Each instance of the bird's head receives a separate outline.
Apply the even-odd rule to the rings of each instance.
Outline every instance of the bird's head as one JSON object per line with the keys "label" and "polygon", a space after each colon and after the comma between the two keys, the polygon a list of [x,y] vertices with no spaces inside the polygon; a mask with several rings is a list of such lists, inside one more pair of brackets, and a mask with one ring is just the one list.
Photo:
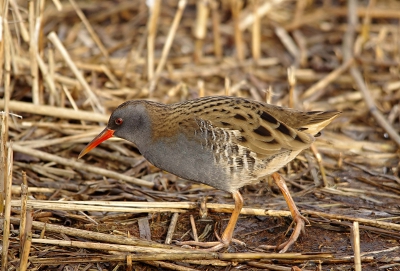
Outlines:
{"label": "bird's head", "polygon": [[128,140],[136,144],[146,140],[144,137],[146,137],[149,130],[150,123],[148,113],[146,109],[145,101],[128,101],[117,107],[113,112],[110,117],[106,128],[87,145],[81,152],[77,158],[81,158],[101,143],[114,136]]}

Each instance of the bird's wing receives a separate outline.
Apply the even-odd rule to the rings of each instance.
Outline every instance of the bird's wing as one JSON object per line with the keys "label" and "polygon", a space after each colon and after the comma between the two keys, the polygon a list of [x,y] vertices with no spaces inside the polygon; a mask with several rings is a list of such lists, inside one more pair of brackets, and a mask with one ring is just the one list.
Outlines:
{"label": "bird's wing", "polygon": [[181,128],[185,130],[189,133],[200,135],[200,139],[208,142],[216,140],[226,145],[229,144],[240,145],[257,154],[258,158],[263,158],[291,150],[295,151],[304,149],[310,146],[314,139],[313,135],[299,129],[293,128],[279,120],[279,111],[273,111],[274,115],[263,107],[257,104],[243,102],[240,99],[241,103],[235,103],[234,101],[230,104],[203,109],[200,114],[191,119],[187,119],[181,123]]}

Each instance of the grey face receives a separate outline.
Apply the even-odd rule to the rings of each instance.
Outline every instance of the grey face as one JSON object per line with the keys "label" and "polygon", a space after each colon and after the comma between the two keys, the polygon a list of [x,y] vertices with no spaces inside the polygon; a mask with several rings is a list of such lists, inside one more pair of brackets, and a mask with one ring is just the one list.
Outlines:
{"label": "grey face", "polygon": [[145,106],[141,103],[135,102],[128,102],[122,104],[114,111],[110,117],[107,127],[108,128],[115,131],[113,135],[125,139],[134,143],[140,148],[141,143],[144,143],[146,138],[150,136],[149,132],[149,128],[150,122],[146,110]]}

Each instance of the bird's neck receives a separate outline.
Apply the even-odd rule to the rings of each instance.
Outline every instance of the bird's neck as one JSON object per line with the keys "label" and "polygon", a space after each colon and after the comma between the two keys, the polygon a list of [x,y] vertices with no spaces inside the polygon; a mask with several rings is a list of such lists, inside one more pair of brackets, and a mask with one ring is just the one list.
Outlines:
{"label": "bird's neck", "polygon": [[176,136],[179,130],[179,118],[183,116],[181,116],[171,109],[171,106],[167,105],[163,105],[157,106],[158,105],[153,105],[148,108],[150,113],[149,116],[151,123],[151,141],[154,142],[168,138],[172,138]]}

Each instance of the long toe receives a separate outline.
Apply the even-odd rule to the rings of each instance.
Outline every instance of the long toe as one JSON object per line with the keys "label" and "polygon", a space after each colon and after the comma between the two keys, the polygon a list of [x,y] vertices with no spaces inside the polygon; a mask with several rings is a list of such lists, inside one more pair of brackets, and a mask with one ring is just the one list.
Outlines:
{"label": "long toe", "polygon": [[293,223],[294,221],[296,225],[289,239],[283,243],[279,245],[275,246],[267,245],[261,245],[260,248],[268,250],[280,250],[279,253],[284,253],[295,243],[302,232],[304,233],[305,223],[305,221],[309,222],[306,218],[301,215],[299,215],[295,217]]}
{"label": "long toe", "polygon": [[[215,242],[206,242],[190,241],[187,241],[183,242],[176,242],[176,244],[181,246],[188,247],[188,246],[193,249],[198,249],[206,251],[211,251],[213,252],[218,251],[223,248],[227,248],[229,245],[222,242],[217,241]],[[199,247],[201,248],[196,248]]]}
{"label": "long toe", "polygon": [[305,222],[302,217],[298,217],[298,219],[295,219],[296,225],[288,241],[284,243],[286,243],[287,244],[282,244],[283,246],[282,250],[281,247],[281,246],[277,249],[281,249],[279,252],[280,253],[284,253],[295,243],[302,232],[304,232]]}

